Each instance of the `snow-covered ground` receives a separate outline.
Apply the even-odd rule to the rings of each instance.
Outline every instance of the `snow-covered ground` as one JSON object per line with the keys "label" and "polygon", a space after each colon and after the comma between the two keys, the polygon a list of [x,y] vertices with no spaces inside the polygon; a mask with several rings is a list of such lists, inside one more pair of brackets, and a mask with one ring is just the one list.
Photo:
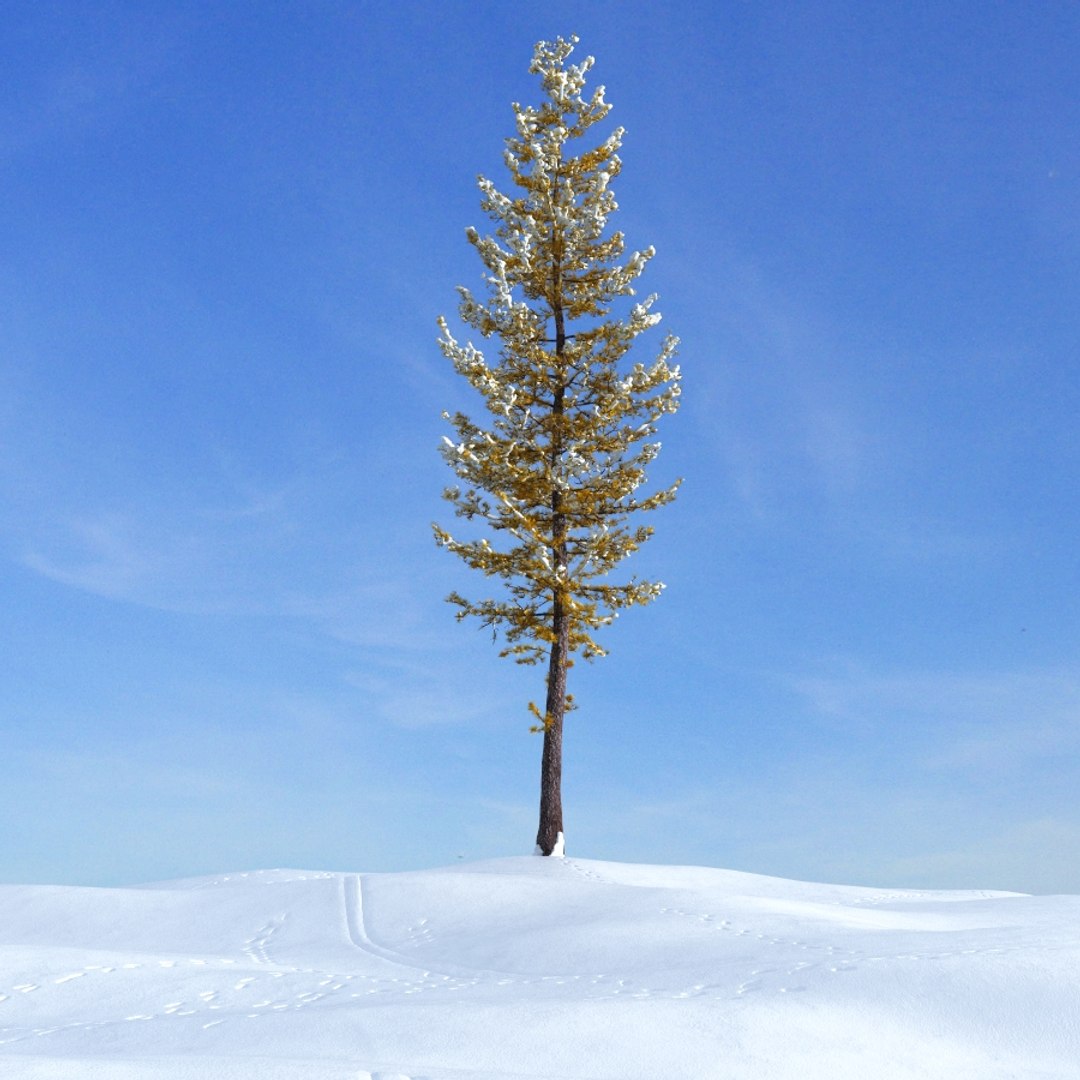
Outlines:
{"label": "snow-covered ground", "polygon": [[0,886],[0,1077],[94,1080],[401,1080],[900,1080],[1031,1080],[1080,1077],[1080,897],[890,890],[808,884],[720,870],[522,857],[398,875],[267,870],[128,889]]}

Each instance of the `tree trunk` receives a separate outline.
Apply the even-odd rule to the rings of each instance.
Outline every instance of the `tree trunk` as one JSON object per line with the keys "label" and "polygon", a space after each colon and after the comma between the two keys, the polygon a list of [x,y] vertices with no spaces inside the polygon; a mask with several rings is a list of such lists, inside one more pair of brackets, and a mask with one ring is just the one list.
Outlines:
{"label": "tree trunk", "polygon": [[[541,778],[540,816],[537,838],[537,850],[546,857],[562,847],[560,842],[563,826],[561,790],[563,725],[566,708],[566,682],[569,663],[569,622],[562,582],[557,577],[552,606],[552,639],[548,671]],[[567,528],[562,503],[562,494],[557,482],[551,494],[553,563],[557,576],[565,572],[567,561]],[[561,364],[566,342],[563,306],[560,257],[556,252],[553,268],[551,300],[555,327],[555,346],[556,366]],[[565,387],[564,383],[555,392],[552,413],[558,419],[552,433],[550,460],[552,474],[556,476],[562,449],[562,434],[557,422],[564,415]]]}
{"label": "tree trunk", "polygon": [[565,712],[568,639],[568,624],[561,600],[557,600],[553,628],[556,637],[551,646],[548,675],[541,777],[540,816],[536,843],[540,854],[547,856],[555,851],[563,831],[563,821],[561,791],[563,725]]}

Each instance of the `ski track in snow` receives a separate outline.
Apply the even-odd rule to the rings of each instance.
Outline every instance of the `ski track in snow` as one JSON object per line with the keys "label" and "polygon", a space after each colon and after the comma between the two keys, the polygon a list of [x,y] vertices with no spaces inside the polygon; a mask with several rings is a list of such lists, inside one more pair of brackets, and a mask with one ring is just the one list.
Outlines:
{"label": "ski track in snow", "polygon": [[[0,1048],[71,1034],[102,1035],[127,1025],[163,1022],[194,1024],[202,1032],[243,1021],[255,1021],[285,1012],[309,1009],[329,1000],[337,1004],[415,994],[424,989],[460,989],[472,983],[433,974],[410,963],[404,955],[372,944],[364,925],[361,875],[320,874],[278,879],[283,882],[339,877],[347,936],[354,949],[404,970],[396,976],[280,966],[274,955],[274,940],[289,920],[288,911],[277,914],[239,944],[239,951],[251,967],[241,968],[242,961],[230,956],[181,957],[89,965],[53,976],[44,982],[20,981],[0,990],[0,1006],[18,997],[62,992],[76,984],[90,989],[89,998],[98,998],[104,982],[151,969],[169,970],[178,984],[189,984],[192,971],[204,976],[205,989],[161,995],[166,999],[152,1011],[127,1011],[90,1020],[51,1024],[5,1024],[4,1012],[0,1012]],[[423,1073],[360,1068],[349,1075],[357,1080],[430,1080]],[[205,889],[254,876],[242,872],[195,885],[192,889]],[[39,1010],[43,1015],[53,1010],[57,1002],[45,1002]],[[418,940],[426,938],[421,928]]]}

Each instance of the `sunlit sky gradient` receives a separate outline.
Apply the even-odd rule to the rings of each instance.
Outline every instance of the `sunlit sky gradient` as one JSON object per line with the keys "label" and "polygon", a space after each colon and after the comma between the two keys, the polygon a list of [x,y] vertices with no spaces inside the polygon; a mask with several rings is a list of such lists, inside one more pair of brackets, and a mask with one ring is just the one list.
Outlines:
{"label": "sunlit sky gradient", "polygon": [[449,474],[438,455],[442,411],[475,404],[435,347],[436,315],[455,313],[455,285],[481,279],[464,227],[482,224],[475,174],[500,180],[512,101],[538,98],[528,65],[535,40],[577,32],[626,134],[615,225],[658,254],[641,283],[683,341],[684,409],[664,425],[655,483],[686,477],[679,503],[655,516],[656,537],[630,568],[668,582],[661,602],[626,615],[606,638],[611,657],[570,674],[581,705],[566,734],[567,852],[589,857],[703,864],[840,882],[1080,892],[1080,627],[1078,621],[1080,414],[1080,9],[1073,2],[904,4],[764,2],[717,5],[312,2],[283,4],[6,4],[0,43],[0,784],[6,808],[0,874],[7,881],[109,884],[277,865],[364,870],[403,869],[532,850],[540,747],[524,705],[541,694],[542,672],[499,661],[489,635],[457,624],[443,599],[463,573],[429,536]]}

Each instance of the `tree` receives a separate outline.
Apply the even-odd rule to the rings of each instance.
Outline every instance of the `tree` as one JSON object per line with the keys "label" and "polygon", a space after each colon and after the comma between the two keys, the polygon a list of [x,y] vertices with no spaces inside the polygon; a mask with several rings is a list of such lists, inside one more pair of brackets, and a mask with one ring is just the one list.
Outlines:
{"label": "tree", "polygon": [[[435,524],[437,543],[505,586],[499,598],[469,600],[454,591],[447,599],[457,607],[457,620],[475,616],[506,641],[501,654],[526,665],[547,662],[545,706],[528,703],[543,738],[538,852],[547,855],[563,851],[561,790],[563,722],[574,701],[565,688],[574,653],[590,660],[606,653],[592,636],[627,607],[647,604],[658,596],[664,585],[635,578],[616,585],[602,579],[650,537],[653,529],[627,519],[673,501],[679,482],[648,495],[637,494],[661,445],[651,440],[659,417],[678,409],[679,369],[671,365],[678,339],[666,336],[652,365],[619,366],[637,337],[661,321],[652,296],[635,303],[633,284],[654,254],[652,246],[624,258],[624,236],[607,230],[608,216],[618,208],[610,184],[620,171],[621,127],[593,146],[571,152],[610,109],[601,86],[582,96],[592,56],[573,66],[567,63],[578,38],[537,43],[529,71],[540,76],[544,98],[538,107],[515,105],[516,135],[506,140],[505,160],[515,194],[505,195],[481,175],[482,208],[495,223],[493,236],[466,231],[486,270],[486,300],[459,286],[461,320],[485,338],[499,339],[499,359],[490,363],[474,344],[457,342],[441,317],[440,350],[482,397],[490,418],[481,426],[462,413],[444,413],[457,438],[443,437],[442,454],[462,483],[443,492],[459,517],[488,526],[495,536],[458,539]],[[620,318],[611,312],[617,300],[629,309]]]}

